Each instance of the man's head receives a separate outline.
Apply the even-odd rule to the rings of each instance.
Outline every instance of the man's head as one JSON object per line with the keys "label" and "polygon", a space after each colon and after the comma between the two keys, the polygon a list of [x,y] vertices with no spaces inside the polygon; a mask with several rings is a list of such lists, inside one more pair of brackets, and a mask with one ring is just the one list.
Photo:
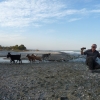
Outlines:
{"label": "man's head", "polygon": [[97,45],[96,44],[92,44],[91,48],[93,52],[94,51],[95,51],[97,47]]}

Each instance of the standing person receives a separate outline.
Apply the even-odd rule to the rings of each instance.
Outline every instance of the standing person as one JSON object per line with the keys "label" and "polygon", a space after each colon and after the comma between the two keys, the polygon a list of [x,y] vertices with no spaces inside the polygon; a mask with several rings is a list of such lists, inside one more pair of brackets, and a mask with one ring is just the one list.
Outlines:
{"label": "standing person", "polygon": [[86,59],[86,63],[89,67],[90,70],[99,69],[100,69],[100,65],[96,62],[96,58],[99,57],[100,57],[100,55],[98,51],[96,50],[97,46],[96,44],[92,44],[91,49],[89,49],[84,52],[82,51],[87,48],[81,48],[81,55],[87,55]]}

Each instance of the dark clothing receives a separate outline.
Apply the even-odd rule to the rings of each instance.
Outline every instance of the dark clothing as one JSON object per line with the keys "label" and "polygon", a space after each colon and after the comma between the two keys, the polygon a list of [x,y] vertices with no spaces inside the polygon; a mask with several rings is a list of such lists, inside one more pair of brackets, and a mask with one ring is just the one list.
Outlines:
{"label": "dark clothing", "polygon": [[98,51],[96,49],[93,53],[91,49],[88,50],[87,49],[84,53],[84,55],[87,55],[86,62],[86,63],[89,67],[90,70],[99,69],[100,69],[100,65],[95,61],[97,57],[100,57],[100,55]]}
{"label": "dark clothing", "polygon": [[100,55],[98,51],[96,49],[93,53],[91,49],[88,50],[87,49],[84,53],[84,55],[87,55],[87,59],[89,57],[93,57],[94,61],[97,57],[100,57]]}
{"label": "dark clothing", "polygon": [[98,66],[100,65],[96,62],[95,61],[93,58],[94,57],[87,57],[86,59],[86,63],[89,67],[90,70],[92,70],[96,69],[97,65]]}

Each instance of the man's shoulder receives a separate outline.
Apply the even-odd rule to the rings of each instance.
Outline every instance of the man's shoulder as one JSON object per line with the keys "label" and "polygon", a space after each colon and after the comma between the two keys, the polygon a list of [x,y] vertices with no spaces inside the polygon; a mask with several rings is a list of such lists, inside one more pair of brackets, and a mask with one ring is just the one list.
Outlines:
{"label": "man's shoulder", "polygon": [[84,51],[84,55],[86,55],[91,52],[93,51],[90,49],[86,49],[88,50]]}
{"label": "man's shoulder", "polygon": [[[85,51],[87,52],[92,52],[92,49],[88,49],[88,50]],[[95,50],[95,52],[99,53],[99,51]]]}
{"label": "man's shoulder", "polygon": [[84,52],[91,52],[93,50],[90,49],[88,49]]}
{"label": "man's shoulder", "polygon": [[100,52],[96,50],[95,50],[98,54]]}

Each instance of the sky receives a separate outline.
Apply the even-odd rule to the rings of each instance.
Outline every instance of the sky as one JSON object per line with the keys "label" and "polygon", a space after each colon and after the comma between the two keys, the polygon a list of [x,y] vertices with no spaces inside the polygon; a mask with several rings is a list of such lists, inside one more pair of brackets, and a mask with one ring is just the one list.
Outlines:
{"label": "sky", "polygon": [[87,49],[91,48],[91,45],[95,43],[95,45],[96,43],[99,50],[100,48],[100,0],[0,0],[0,45],[4,46],[8,46],[19,45],[24,44],[27,48],[28,49],[50,50],[78,50],[82,47],[86,47]]}

